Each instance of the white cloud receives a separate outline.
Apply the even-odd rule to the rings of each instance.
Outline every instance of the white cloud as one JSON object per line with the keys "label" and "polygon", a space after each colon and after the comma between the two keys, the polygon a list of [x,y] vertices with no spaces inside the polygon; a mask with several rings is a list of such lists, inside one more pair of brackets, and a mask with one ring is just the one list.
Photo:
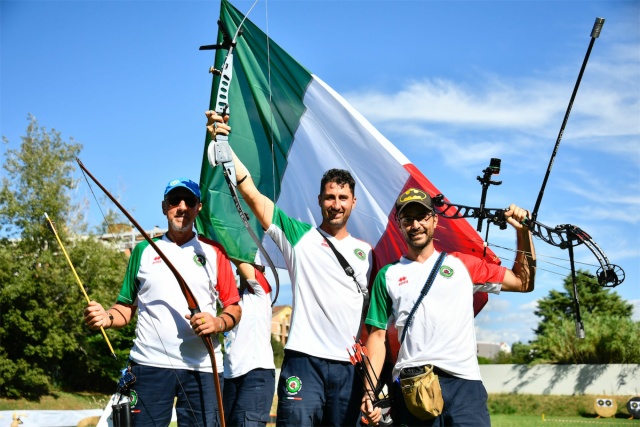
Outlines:
{"label": "white cloud", "polygon": [[[577,69],[572,72],[556,69],[532,78],[510,78],[488,74],[476,73],[476,80],[467,84],[440,78],[426,78],[409,82],[397,93],[388,93],[372,90],[344,94],[351,104],[381,129],[393,122],[393,134],[414,138],[420,136],[423,144],[444,147],[459,161],[464,163],[467,156],[486,158],[493,152],[523,151],[534,142],[527,135],[536,139],[555,140],[568,105],[568,88],[574,88]],[[624,157],[626,161],[640,164],[640,151],[637,146],[640,135],[640,54],[640,45],[615,45],[609,56],[592,61],[573,105],[570,120],[570,133],[563,136],[563,144],[594,151],[605,152]],[[495,140],[470,142],[472,138],[457,138],[465,141],[461,147],[451,138],[445,141],[432,131],[434,127],[447,129],[442,134],[452,135],[489,129],[498,134],[507,132],[501,144]],[[529,157],[532,151],[524,151]]]}
{"label": "white cloud", "polygon": [[514,308],[508,299],[499,296],[489,299],[489,302],[476,318],[476,337],[477,341],[493,342],[505,342],[511,346],[515,342],[522,342],[526,343],[534,338],[533,329],[537,327],[539,319],[534,315],[534,311],[537,307],[537,300],[531,300]]}

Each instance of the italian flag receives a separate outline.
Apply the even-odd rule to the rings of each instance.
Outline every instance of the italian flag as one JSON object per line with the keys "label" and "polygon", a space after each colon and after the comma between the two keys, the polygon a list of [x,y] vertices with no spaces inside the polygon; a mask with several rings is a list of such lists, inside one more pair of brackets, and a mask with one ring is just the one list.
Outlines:
{"label": "italian flag", "polygon": [[[357,202],[347,225],[350,234],[371,244],[374,248],[379,267],[399,259],[405,249],[405,243],[395,221],[395,199],[409,187],[419,187],[434,196],[440,192],[398,149],[337,93],[319,78],[307,70],[247,19],[226,0],[222,0],[220,18],[223,26],[232,38],[241,23],[243,29],[234,51],[233,76],[228,93],[231,133],[229,141],[234,151],[251,172],[254,181],[262,193],[271,198],[288,215],[317,226],[321,220],[317,197],[322,175],[327,169],[338,168],[349,170],[356,180],[355,194]],[[240,219],[220,168],[211,169],[207,159],[207,148],[210,140],[207,136],[203,157],[200,181],[203,209],[197,221],[198,232],[221,243],[232,258],[251,262],[262,258]],[[440,218],[435,242],[437,250],[451,252],[457,251],[483,257],[483,240],[467,221]],[[277,267],[285,268],[281,254],[253,217],[246,204],[241,201],[244,210],[249,214],[253,230],[260,237]],[[486,293],[477,293],[474,306],[477,313],[487,301]],[[212,87],[210,108],[214,110],[219,78],[215,76]],[[216,52],[215,67],[220,69],[227,54],[225,49]],[[491,262],[500,263],[494,253],[487,249],[486,259]],[[218,44],[223,42],[223,34],[218,31]]]}

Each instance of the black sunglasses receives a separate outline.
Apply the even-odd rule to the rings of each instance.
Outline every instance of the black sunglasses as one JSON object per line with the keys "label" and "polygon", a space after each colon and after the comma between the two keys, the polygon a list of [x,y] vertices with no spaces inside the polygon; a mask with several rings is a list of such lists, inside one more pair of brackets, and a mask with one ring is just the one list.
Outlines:
{"label": "black sunglasses", "polygon": [[170,206],[176,206],[180,205],[181,201],[184,201],[186,206],[190,208],[191,208],[195,207],[199,200],[199,199],[193,196],[171,196],[165,198],[165,201],[168,202]]}

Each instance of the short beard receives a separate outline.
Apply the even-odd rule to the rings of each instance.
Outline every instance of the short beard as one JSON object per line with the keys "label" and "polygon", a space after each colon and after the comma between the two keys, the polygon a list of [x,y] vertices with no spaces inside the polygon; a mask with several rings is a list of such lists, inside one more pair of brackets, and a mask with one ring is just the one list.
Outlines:
{"label": "short beard", "polygon": [[341,228],[345,226],[347,222],[348,218],[344,217],[341,219],[339,219],[327,220],[327,224],[331,226],[333,228]]}
{"label": "short beard", "polygon": [[414,243],[414,241],[409,238],[409,234],[405,232],[405,240],[407,244],[407,246],[416,252],[419,252],[428,246],[430,245],[433,240],[433,234],[429,234],[427,231],[427,237],[424,243]]}
{"label": "short beard", "polygon": [[171,221],[169,221],[169,226],[172,231],[178,232],[182,232],[191,231],[193,227],[193,223],[189,223],[186,225],[181,227],[176,224],[175,222]]}

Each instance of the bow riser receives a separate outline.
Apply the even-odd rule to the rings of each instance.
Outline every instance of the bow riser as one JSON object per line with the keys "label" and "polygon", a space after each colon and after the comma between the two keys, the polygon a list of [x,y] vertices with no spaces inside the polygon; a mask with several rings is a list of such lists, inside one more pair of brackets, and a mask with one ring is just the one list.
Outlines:
{"label": "bow riser", "polygon": [[[207,149],[208,162],[213,166],[221,165],[224,177],[228,185],[229,191],[237,211],[245,228],[268,264],[273,274],[276,285],[276,291],[272,306],[276,303],[280,290],[279,277],[275,265],[249,223],[249,217],[242,207],[236,190],[237,180],[232,152],[227,135],[217,135],[214,130],[214,135]],[[224,49],[228,51],[220,71],[211,66],[211,73],[220,76],[213,110],[221,117],[229,115],[229,94],[233,73],[233,51],[237,43],[237,39],[242,33],[242,24],[257,2],[257,0],[238,26],[232,40],[221,19],[217,22],[223,39],[221,44],[200,47],[200,50]]]}
{"label": "bow riser", "polygon": [[[609,287],[616,287],[624,281],[625,275],[621,267],[610,263],[605,254],[593,240],[590,235],[578,227],[570,224],[566,224],[550,227],[537,221],[529,220],[524,223],[530,230],[532,234],[548,244],[564,249],[584,244],[595,256],[600,266],[596,274],[600,286]],[[443,194],[438,194],[432,199],[438,215],[451,219],[475,218],[481,221],[485,219],[490,223],[494,223],[502,229],[506,228],[505,209],[474,207],[445,202]]]}

